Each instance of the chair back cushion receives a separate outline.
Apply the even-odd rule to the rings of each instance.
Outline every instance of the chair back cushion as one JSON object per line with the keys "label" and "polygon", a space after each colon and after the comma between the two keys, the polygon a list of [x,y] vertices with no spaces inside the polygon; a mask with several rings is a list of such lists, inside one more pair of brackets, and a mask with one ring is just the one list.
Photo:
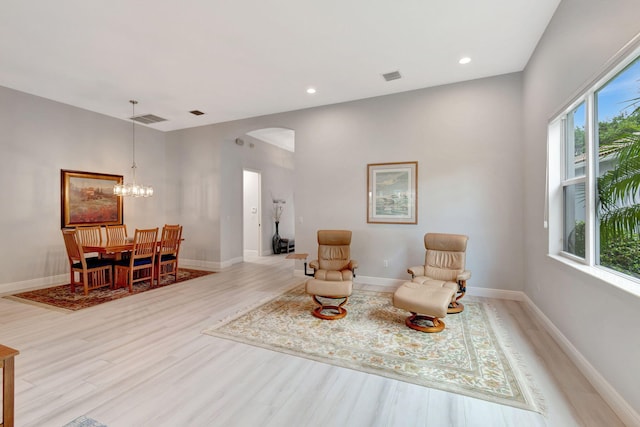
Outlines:
{"label": "chair back cushion", "polygon": [[319,268],[322,270],[330,270],[339,271],[345,269],[349,265],[350,259],[350,245],[352,232],[348,230],[319,230],[317,234],[318,245],[318,256]]}
{"label": "chair back cushion", "polygon": [[424,242],[426,250],[425,261],[425,276],[440,280],[456,281],[457,276],[465,270],[466,249],[468,237],[464,235],[433,233],[427,233],[424,237]]}

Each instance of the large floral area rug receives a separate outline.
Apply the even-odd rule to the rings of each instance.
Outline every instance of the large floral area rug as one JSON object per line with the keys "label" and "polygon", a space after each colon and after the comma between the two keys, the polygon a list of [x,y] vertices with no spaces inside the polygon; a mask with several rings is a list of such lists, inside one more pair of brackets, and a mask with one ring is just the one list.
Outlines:
{"label": "large floral area rug", "polygon": [[171,275],[163,277],[160,285],[155,285],[152,289],[149,285],[149,281],[142,281],[134,284],[132,293],[126,288],[111,289],[107,287],[91,290],[85,297],[82,285],[76,285],[74,294],[71,292],[71,288],[69,284],[57,286],[25,292],[5,297],[16,301],[29,303],[66,310],[75,311],[150,290],[175,284],[214,273],[215,272],[190,269],[179,268],[177,280]]}
{"label": "large floral area rug", "polygon": [[233,340],[322,362],[375,374],[403,381],[537,412],[544,413],[544,401],[524,371],[523,363],[510,346],[495,310],[491,305],[466,298],[464,312],[445,317],[446,328],[442,333],[429,334],[416,331],[406,327],[404,321],[409,313],[393,307],[391,301],[392,294],[355,290],[346,307],[349,313],[342,320],[324,321],[311,316],[311,311],[316,305],[300,286],[262,305],[205,329],[202,333]]}

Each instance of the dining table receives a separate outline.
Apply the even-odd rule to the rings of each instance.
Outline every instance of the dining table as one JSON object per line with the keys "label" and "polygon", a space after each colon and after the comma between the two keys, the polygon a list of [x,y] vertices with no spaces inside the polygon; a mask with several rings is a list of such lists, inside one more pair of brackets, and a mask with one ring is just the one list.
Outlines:
{"label": "dining table", "polygon": [[[83,244],[82,246],[84,253],[98,253],[100,257],[108,256],[117,262],[123,259],[123,255],[132,252],[134,247],[134,238],[127,238],[123,240],[112,240],[108,242],[96,244]],[[114,283],[114,288],[118,288],[124,286],[123,284]],[[162,244],[161,240],[156,241],[158,247]],[[184,237],[179,240],[184,242]],[[1,423],[0,427],[2,427]]]}
{"label": "dining table", "polygon": [[[110,254],[114,255],[115,260],[123,259],[121,255],[132,251],[134,246],[134,242],[133,238],[128,238],[123,240],[114,240],[97,244],[83,244],[82,246],[84,253],[97,253],[100,255]],[[161,239],[157,241],[158,247],[161,243]],[[184,241],[184,238],[180,238],[180,242]]]}
{"label": "dining table", "polygon": [[84,253],[98,253],[99,255],[112,254],[114,255],[116,260],[120,260],[123,253],[127,253],[132,251],[134,246],[134,242],[132,238],[128,238],[128,239],[112,241],[106,243],[82,245]]}

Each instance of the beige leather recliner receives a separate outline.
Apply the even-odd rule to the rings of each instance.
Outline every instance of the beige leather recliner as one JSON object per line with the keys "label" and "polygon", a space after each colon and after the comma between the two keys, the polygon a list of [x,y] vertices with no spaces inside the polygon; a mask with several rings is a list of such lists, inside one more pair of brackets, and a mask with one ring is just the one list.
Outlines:
{"label": "beige leather recliner", "polygon": [[[319,230],[317,234],[318,248],[318,258],[310,262],[309,266],[314,270],[314,277],[306,282],[306,291],[319,306],[314,309],[312,314],[320,319],[329,320],[339,319],[345,317],[347,312],[344,306],[352,292],[354,273],[358,263],[350,258],[350,247],[352,232],[348,230]],[[342,300],[339,304],[334,300]]]}
{"label": "beige leather recliner", "polygon": [[464,311],[464,306],[458,301],[466,294],[466,282],[471,276],[471,272],[465,269],[467,240],[469,238],[465,235],[436,233],[427,233],[424,237],[424,243],[426,251],[425,258],[425,264],[421,266],[410,267],[408,271],[412,276],[412,282],[430,286],[447,288],[455,291],[447,310],[448,314],[458,313]]}
{"label": "beige leather recliner", "polygon": [[410,267],[408,271],[412,276],[412,280],[404,283],[396,290],[393,296],[393,305],[398,308],[409,311],[411,315],[405,319],[405,324],[409,327],[418,331],[431,333],[444,331],[445,323],[441,320],[449,313],[459,313],[464,309],[463,305],[457,301],[466,293],[466,282],[472,274],[465,269],[465,256],[468,237],[463,235],[428,233],[423,237],[426,250],[425,259],[425,264],[421,266]]}

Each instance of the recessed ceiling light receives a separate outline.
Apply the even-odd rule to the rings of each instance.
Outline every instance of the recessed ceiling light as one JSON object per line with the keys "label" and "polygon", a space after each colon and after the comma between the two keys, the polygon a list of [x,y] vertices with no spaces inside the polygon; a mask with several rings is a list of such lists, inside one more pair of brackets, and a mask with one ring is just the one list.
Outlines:
{"label": "recessed ceiling light", "polygon": [[305,91],[309,94],[314,94],[316,93],[316,89],[312,87],[310,87]]}
{"label": "recessed ceiling light", "polygon": [[469,57],[464,57],[459,60],[459,64],[467,64],[471,62],[471,58]]}

